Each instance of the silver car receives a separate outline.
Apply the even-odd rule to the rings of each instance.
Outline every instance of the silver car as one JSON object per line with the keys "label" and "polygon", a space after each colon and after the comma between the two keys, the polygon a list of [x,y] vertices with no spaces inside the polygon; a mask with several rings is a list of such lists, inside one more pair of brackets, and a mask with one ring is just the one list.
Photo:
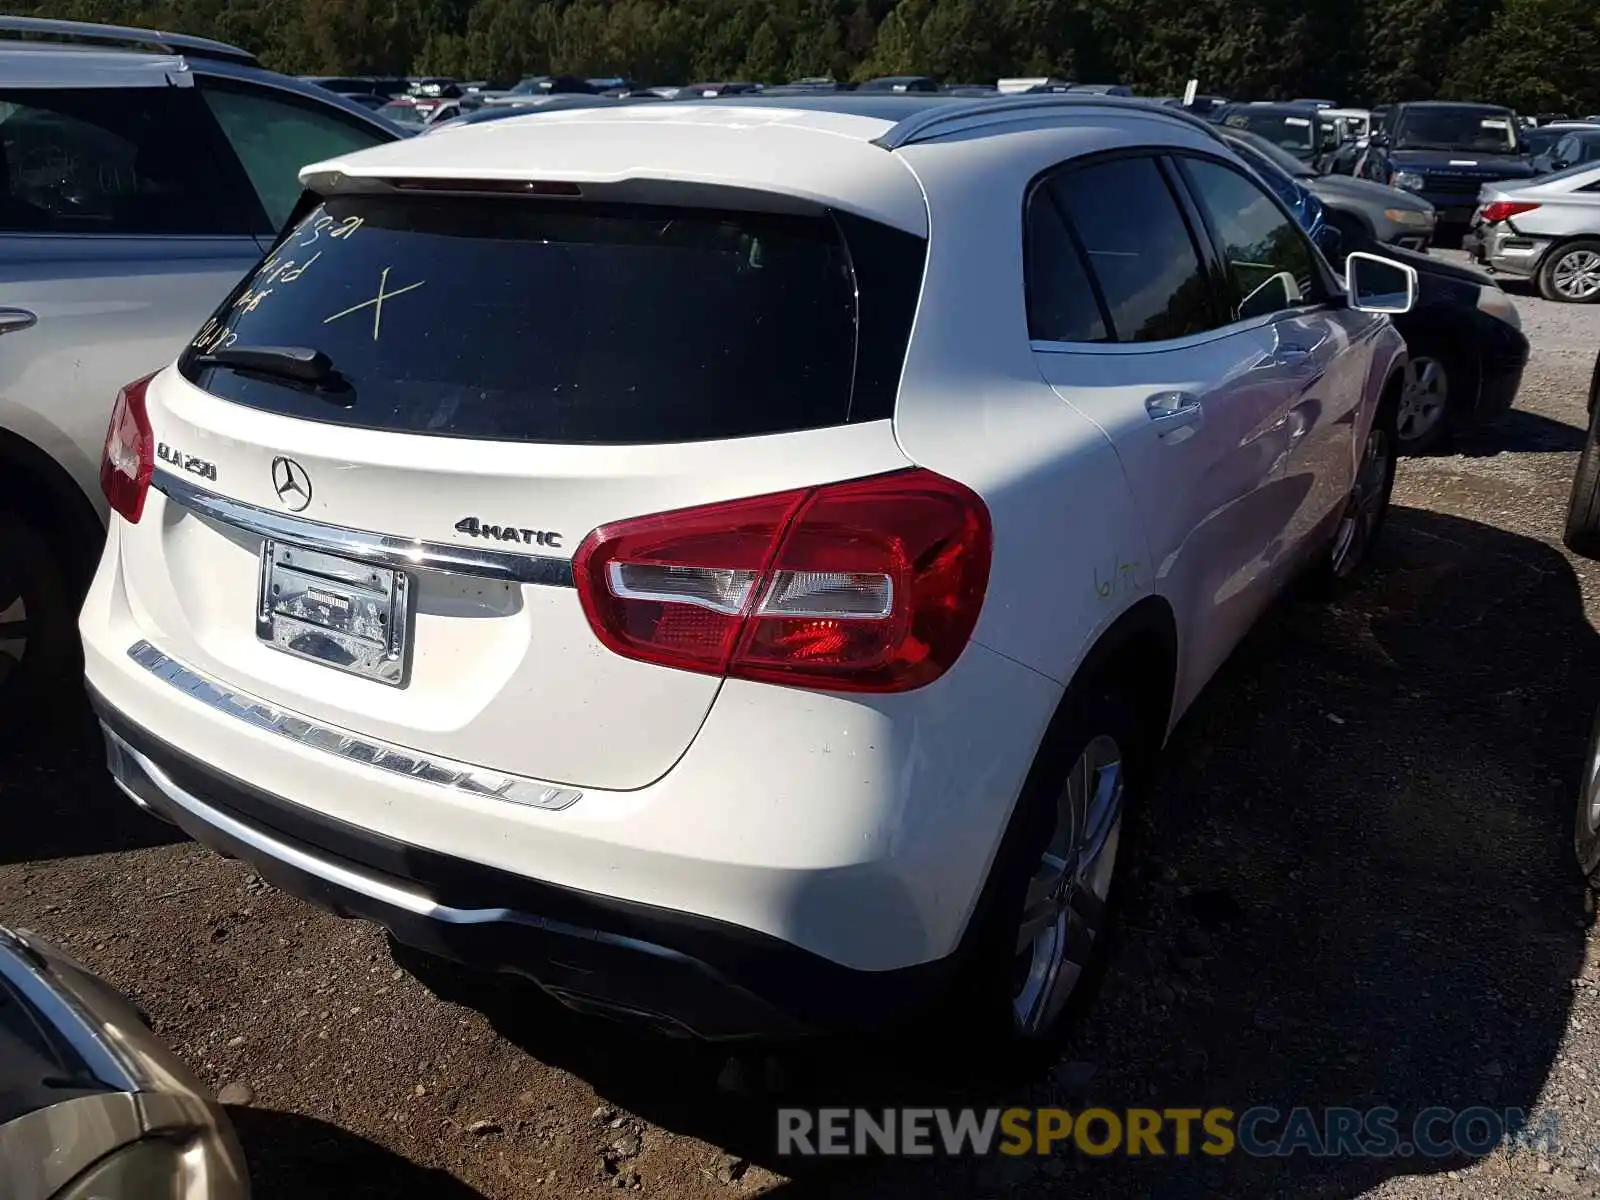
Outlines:
{"label": "silver car", "polygon": [[181,1197],[187,1200],[248,1200],[250,1189],[242,1152],[224,1111],[152,1033],[129,1002],[65,955],[36,937],[0,926],[0,1192],[9,1200],[95,1200],[130,1197]]}
{"label": "silver car", "polygon": [[1528,181],[1507,181],[1484,185],[1464,245],[1478,262],[1497,274],[1535,280],[1540,294],[1549,300],[1582,303],[1600,302],[1600,163],[1589,162]]}
{"label": "silver car", "polygon": [[398,129],[332,91],[264,69],[246,50],[212,41],[144,30],[0,14],[0,729],[29,717],[45,723],[74,701],[77,650],[74,618],[103,542],[105,507],[98,478],[108,414],[120,386],[162,367],[270,244],[302,192],[296,172],[307,162],[397,139]]}

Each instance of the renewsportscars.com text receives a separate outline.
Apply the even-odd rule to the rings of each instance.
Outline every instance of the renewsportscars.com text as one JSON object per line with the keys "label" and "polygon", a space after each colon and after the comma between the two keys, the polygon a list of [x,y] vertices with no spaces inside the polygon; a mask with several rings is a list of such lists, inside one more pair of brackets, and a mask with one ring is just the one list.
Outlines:
{"label": "renewsportscars.com text", "polygon": [[1244,1154],[1256,1157],[1420,1157],[1482,1156],[1505,1142],[1526,1143],[1539,1131],[1530,1129],[1524,1109],[1460,1108],[1427,1107],[1405,1122],[1394,1108],[1296,1107],[1286,1111],[1266,1105],[1238,1111],[1227,1107],[1112,1108],[1025,1108],[779,1109],[777,1115],[777,1153],[792,1156],[925,1156],[1048,1155],[1072,1151],[1097,1158],[1116,1154],[1147,1157]]}

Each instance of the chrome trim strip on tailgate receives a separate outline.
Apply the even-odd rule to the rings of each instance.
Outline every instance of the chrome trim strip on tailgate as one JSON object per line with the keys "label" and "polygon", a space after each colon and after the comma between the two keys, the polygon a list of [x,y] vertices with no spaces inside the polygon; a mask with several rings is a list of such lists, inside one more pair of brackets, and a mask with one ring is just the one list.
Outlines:
{"label": "chrome trim strip on tailgate", "polygon": [[212,709],[261,730],[353,762],[475,796],[554,811],[568,809],[581,798],[582,792],[446,759],[423,756],[416,752],[362,737],[284,711],[216,684],[165,655],[144,639],[128,647],[129,658],[161,680]]}
{"label": "chrome trim strip on tailgate", "polygon": [[206,491],[171,473],[157,469],[150,483],[170,500],[199,515],[263,536],[403,570],[423,570],[480,576],[507,582],[574,588],[573,564],[567,559],[421,541],[331,525],[264,509]]}

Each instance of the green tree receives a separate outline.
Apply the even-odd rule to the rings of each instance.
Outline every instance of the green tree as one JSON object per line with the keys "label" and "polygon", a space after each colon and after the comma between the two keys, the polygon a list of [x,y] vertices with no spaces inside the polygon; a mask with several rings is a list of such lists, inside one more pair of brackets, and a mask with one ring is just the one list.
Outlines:
{"label": "green tree", "polygon": [[1564,111],[1577,115],[1600,111],[1600,79],[1595,70],[1600,44],[1600,9],[1590,0],[1508,0],[1486,30],[1462,43],[1453,54],[1444,87],[1445,95],[1505,103],[1523,112]]}

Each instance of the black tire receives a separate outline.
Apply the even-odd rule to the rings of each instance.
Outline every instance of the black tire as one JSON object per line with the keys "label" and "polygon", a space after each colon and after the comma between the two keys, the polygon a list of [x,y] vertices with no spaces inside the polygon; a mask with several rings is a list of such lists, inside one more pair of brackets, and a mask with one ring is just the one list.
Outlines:
{"label": "black tire", "polygon": [[1574,476],[1568,505],[1564,537],[1564,544],[1575,553],[1588,558],[1600,559],[1600,411],[1591,411],[1587,433]]}
{"label": "black tire", "polygon": [[1464,415],[1474,405],[1478,389],[1480,370],[1475,349],[1446,334],[1431,330],[1407,334],[1409,361],[1403,387],[1410,383],[1413,375],[1425,375],[1431,363],[1436,368],[1432,378],[1440,381],[1441,393],[1439,398],[1442,409],[1425,429],[1417,430],[1402,397],[1397,400],[1396,427],[1398,453],[1403,456],[1420,456],[1439,452],[1447,448]]}
{"label": "black tire", "polygon": [[[1396,380],[1386,391],[1370,430],[1345,507],[1326,548],[1311,566],[1307,582],[1313,595],[1329,598],[1337,597],[1361,574],[1369,562],[1385,527],[1395,478],[1398,455],[1395,431],[1398,385]],[[1365,513],[1364,528],[1352,531],[1352,538],[1359,537],[1359,544],[1344,546],[1346,523],[1359,518]],[[1375,438],[1382,440],[1377,456],[1382,466],[1372,465],[1370,476],[1363,476]]]}
{"label": "black tire", "polygon": [[[1098,679],[1074,685],[1055,715],[1028,776],[994,862],[964,947],[962,968],[948,1001],[935,1013],[946,1047],[979,1055],[984,1060],[1027,1072],[1054,1061],[1063,1035],[1091,1003],[1103,976],[1128,875],[1127,864],[1135,850],[1139,810],[1159,736],[1129,690]],[[1079,973],[1067,999],[1039,1029],[1020,1030],[1013,1006],[1021,990],[1022,955],[1017,945],[1029,889],[1056,827],[1059,801],[1069,773],[1092,744],[1104,736],[1120,749],[1122,796],[1120,828],[1108,895],[1098,913],[1092,941],[1080,944]]]}
{"label": "black tire", "polygon": [[1579,255],[1589,255],[1600,256],[1600,239],[1580,238],[1563,244],[1546,254],[1536,275],[1536,282],[1540,295],[1546,300],[1570,303],[1594,303],[1600,300],[1600,286],[1586,295],[1563,293],[1557,281],[1557,276],[1563,264]]}
{"label": "black tire", "polygon": [[77,632],[78,593],[64,564],[52,552],[43,535],[14,515],[0,512],[0,739],[51,723],[68,712],[81,697],[82,661]]}
{"label": "black tire", "polygon": [[1600,711],[1597,711],[1591,732],[1583,777],[1580,783],[1577,805],[1575,833],[1575,848],[1580,868],[1592,887],[1600,883],[1600,826],[1591,812],[1591,792],[1600,782],[1596,777],[1597,757],[1600,753]]}

